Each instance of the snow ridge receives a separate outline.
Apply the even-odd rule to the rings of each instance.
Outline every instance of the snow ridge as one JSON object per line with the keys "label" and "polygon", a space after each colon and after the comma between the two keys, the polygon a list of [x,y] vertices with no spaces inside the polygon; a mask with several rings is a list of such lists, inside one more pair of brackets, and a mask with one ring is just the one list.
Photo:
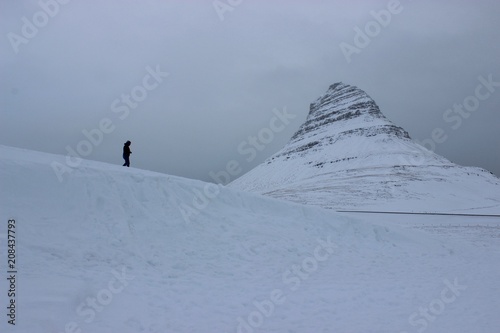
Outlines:
{"label": "snow ridge", "polygon": [[[498,288],[500,251],[491,237],[487,247],[452,242],[431,234],[398,226],[386,216],[350,215],[256,195],[221,186],[206,205],[196,204],[198,211],[188,224],[180,207],[194,204],[195,197],[210,185],[199,181],[85,160],[61,183],[53,173],[51,161],[64,162],[65,157],[0,146],[0,210],[5,221],[11,218],[17,221],[16,237],[19,256],[19,292],[16,296],[20,316],[14,328],[4,320],[0,324],[0,332],[31,333],[66,332],[121,333],[158,332],[166,333],[203,332],[389,332],[414,331],[414,321],[429,327],[429,332],[498,332]],[[450,284],[462,286],[453,303],[449,291],[444,312],[432,322],[418,312],[422,306],[428,307],[442,294],[441,290]],[[6,227],[4,223],[0,236],[2,258],[7,258]],[[7,292],[9,280],[1,279],[0,291]],[[404,220],[416,223],[416,215]]]}

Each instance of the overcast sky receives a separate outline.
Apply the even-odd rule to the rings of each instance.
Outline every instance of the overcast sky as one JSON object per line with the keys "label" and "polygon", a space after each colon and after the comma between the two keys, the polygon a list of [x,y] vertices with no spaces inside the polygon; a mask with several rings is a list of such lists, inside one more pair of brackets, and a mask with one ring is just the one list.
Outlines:
{"label": "overcast sky", "polygon": [[[459,164],[483,167],[500,176],[500,83],[486,84],[482,81],[500,82],[500,2],[496,0],[418,0],[335,1],[209,0],[186,1],[78,0],[0,0],[0,107],[0,144],[66,155],[68,148],[85,152],[85,158],[118,164],[123,164],[121,154],[124,141],[132,140],[132,166],[191,178],[211,180],[210,173],[225,169],[229,161],[236,160],[244,173],[281,148],[307,117],[310,103],[327,91],[329,85],[340,81],[360,87],[370,95],[389,119],[406,129],[414,139],[425,142],[438,153]],[[275,113],[284,112],[296,116],[259,149],[251,162],[237,150],[270,124]],[[94,143],[85,147],[84,129],[94,134]],[[436,128],[441,130],[438,140],[431,137]],[[461,110],[453,106],[466,103],[467,107]],[[101,126],[102,139],[95,131]]]}

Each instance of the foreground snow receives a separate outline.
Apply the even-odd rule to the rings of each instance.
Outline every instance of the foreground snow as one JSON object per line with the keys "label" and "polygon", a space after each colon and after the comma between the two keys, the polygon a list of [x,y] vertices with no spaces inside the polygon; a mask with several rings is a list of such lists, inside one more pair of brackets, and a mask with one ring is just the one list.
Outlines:
{"label": "foreground snow", "polygon": [[[2,262],[6,262],[5,236],[7,219],[14,218],[17,222],[18,279],[17,316],[15,327],[7,324],[7,304],[3,296],[1,332],[204,332],[344,332],[498,332],[500,328],[500,309],[498,219],[459,221],[460,226],[475,224],[486,229],[469,236],[445,225],[457,226],[451,217],[398,216],[341,214],[326,210],[279,201],[201,182],[140,170],[86,161],[61,183],[49,164],[54,161],[65,162],[63,157],[0,146],[0,211],[5,222],[0,232]],[[6,278],[1,278],[0,292],[4,296],[8,288]]]}

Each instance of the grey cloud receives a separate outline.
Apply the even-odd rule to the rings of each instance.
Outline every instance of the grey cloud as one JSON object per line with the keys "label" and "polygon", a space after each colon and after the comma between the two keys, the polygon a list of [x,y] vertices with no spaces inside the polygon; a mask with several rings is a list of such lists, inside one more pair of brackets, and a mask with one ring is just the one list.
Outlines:
{"label": "grey cloud", "polygon": [[[3,2],[1,10],[0,86],[1,122],[0,143],[55,153],[64,154],[66,145],[74,146],[83,138],[81,130],[94,128],[104,116],[113,119],[117,129],[107,136],[88,158],[120,164],[122,143],[129,139],[133,142],[132,166],[210,181],[209,172],[223,169],[229,160],[239,160],[245,172],[280,148],[307,117],[309,103],[325,92],[329,84],[340,81],[356,85],[368,92],[379,104],[388,118],[407,129],[415,139],[425,140],[436,126],[446,129],[449,139],[437,147],[437,152],[460,164],[482,166],[500,175],[500,165],[496,156],[500,142],[498,134],[500,91],[496,92],[455,131],[442,118],[444,111],[474,92],[478,76],[491,74],[500,82],[499,41],[500,4],[495,1],[400,1],[404,9],[348,63],[338,45],[343,42],[353,43],[355,26],[362,28],[373,18],[369,13],[387,8],[388,1],[293,1],[287,2],[243,1],[220,20],[211,1],[159,1],[145,2],[112,0],[96,3],[73,1],[59,7],[59,11],[28,43],[19,45],[19,53],[15,54],[7,37],[8,32],[21,33],[22,17],[30,18],[41,8],[38,1]],[[285,107],[298,117],[249,163],[237,150],[238,144],[266,126],[274,109]],[[111,111],[111,103],[140,83],[148,67],[158,65],[171,75],[122,121]]]}

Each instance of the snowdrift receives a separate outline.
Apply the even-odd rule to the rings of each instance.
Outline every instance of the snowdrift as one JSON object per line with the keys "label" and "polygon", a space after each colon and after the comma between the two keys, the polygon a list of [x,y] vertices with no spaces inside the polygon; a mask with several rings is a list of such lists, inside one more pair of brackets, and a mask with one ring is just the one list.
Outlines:
{"label": "snowdrift", "polygon": [[[85,161],[60,183],[50,164],[55,161],[63,163],[65,157],[0,146],[0,213],[5,223],[0,231],[1,261],[6,262],[5,232],[7,219],[16,219],[17,263],[16,326],[7,324],[7,304],[3,296],[1,332],[104,332],[246,332],[418,332],[499,332],[498,251],[485,256],[478,249],[447,242],[420,232],[357,219],[327,210],[290,203],[201,182],[137,169]],[[2,295],[9,289],[5,277],[0,284]]]}

